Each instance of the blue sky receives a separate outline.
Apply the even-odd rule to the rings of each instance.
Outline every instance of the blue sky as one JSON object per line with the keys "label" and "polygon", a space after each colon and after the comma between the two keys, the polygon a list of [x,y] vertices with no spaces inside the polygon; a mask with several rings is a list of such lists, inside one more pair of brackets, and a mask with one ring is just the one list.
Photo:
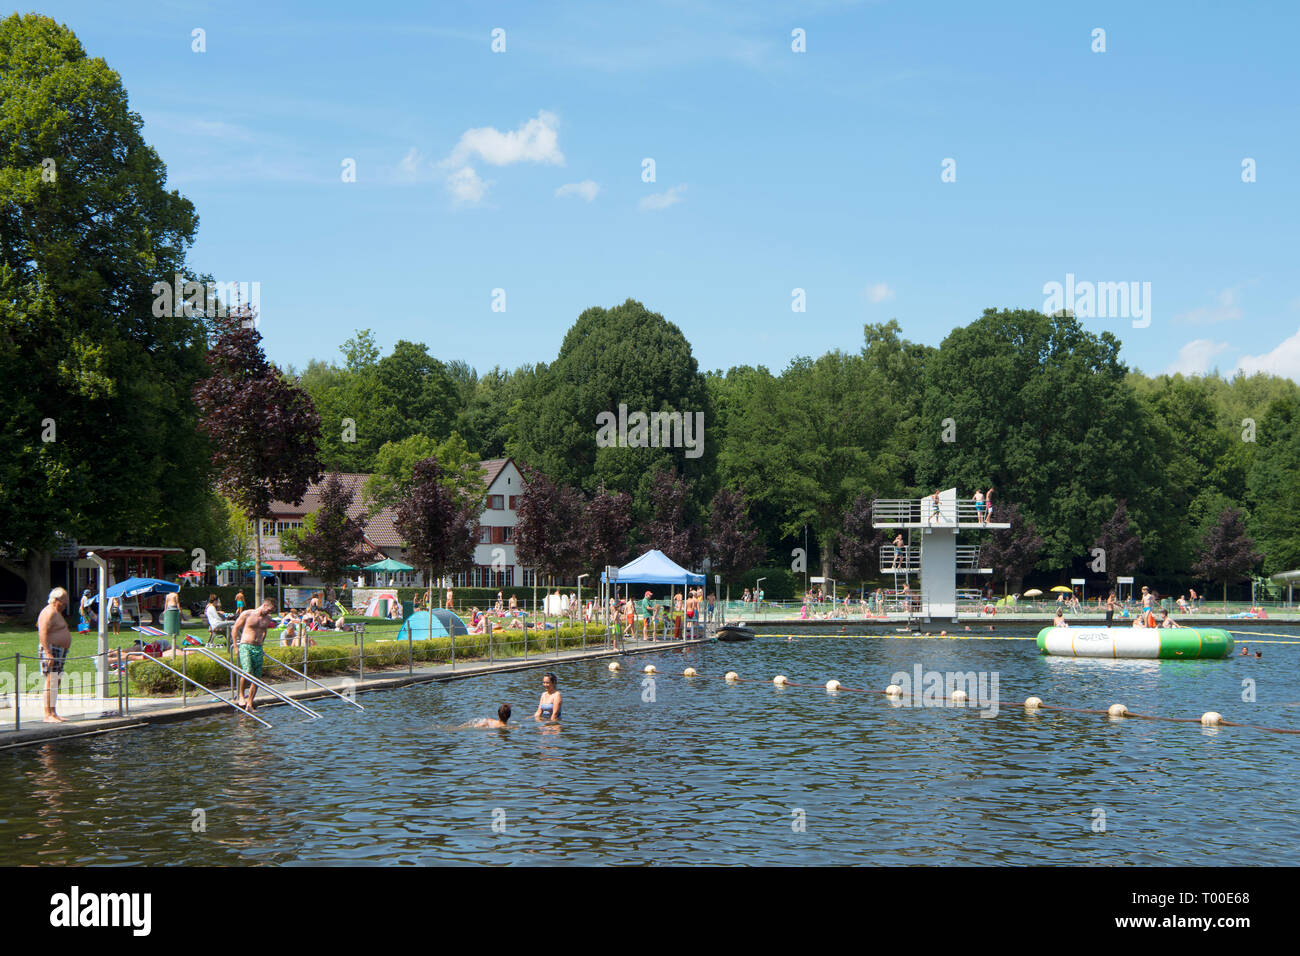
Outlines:
{"label": "blue sky", "polygon": [[[332,360],[355,328],[372,327],[385,351],[399,338],[425,342],[443,360],[462,358],[478,369],[550,360],[581,310],[636,298],[683,329],[703,369],[760,363],[778,371],[795,355],[861,347],[863,323],[898,319],[907,338],[934,344],[990,306],[1044,308],[1048,282],[1150,282],[1149,324],[1138,329],[1129,315],[1087,317],[1086,326],[1119,335],[1127,363],[1146,372],[1262,369],[1300,379],[1300,293],[1296,265],[1300,162],[1296,6],[1099,3],[710,2],[566,3],[139,2],[43,2],[37,9],[71,26],[88,51],[118,71],[174,186],[195,203],[202,221],[190,262],[219,280],[260,282],[264,343],[272,360],[302,368],[311,357]],[[806,312],[791,311],[793,289],[805,289]],[[206,53],[192,52],[194,28],[205,30]],[[344,160],[356,160],[356,182],[341,181]],[[493,289],[505,289],[505,312],[492,312]],[[643,159],[655,160],[655,182],[643,182]],[[955,182],[941,181],[945,159],[955,160]],[[793,52],[793,30],[804,30],[806,52]],[[1243,160],[1254,160],[1256,182],[1243,182]],[[491,50],[496,28],[504,30],[505,52]]]}

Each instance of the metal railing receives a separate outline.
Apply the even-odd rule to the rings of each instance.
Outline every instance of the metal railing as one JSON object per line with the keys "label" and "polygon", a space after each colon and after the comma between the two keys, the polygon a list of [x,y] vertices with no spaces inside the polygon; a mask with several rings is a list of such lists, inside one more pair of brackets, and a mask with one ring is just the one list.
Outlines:
{"label": "metal railing", "polygon": [[[267,728],[272,726],[256,714],[238,706],[234,701],[220,696],[200,682],[191,678],[185,673],[163,662],[160,658],[150,657],[151,661],[169,671],[187,682],[195,685],[200,689],[244,715],[254,719]],[[212,655],[215,659],[224,664],[225,662]]]}
{"label": "metal railing", "polygon": [[960,498],[955,501],[941,499],[937,502],[931,497],[915,499],[878,499],[873,502],[872,519],[874,526],[918,525],[977,525],[990,520],[990,512],[980,512],[972,500]]}
{"label": "metal railing", "polygon": [[305,714],[311,719],[319,719],[321,715],[278,691],[273,687],[238,667],[231,664],[204,646],[191,649],[209,658],[236,675],[239,680],[248,682],[261,689],[265,690],[278,699]]}

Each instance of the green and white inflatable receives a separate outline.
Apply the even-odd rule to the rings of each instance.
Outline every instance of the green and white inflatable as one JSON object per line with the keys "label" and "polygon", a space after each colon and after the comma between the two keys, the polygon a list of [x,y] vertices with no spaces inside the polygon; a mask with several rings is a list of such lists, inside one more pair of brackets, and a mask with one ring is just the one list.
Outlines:
{"label": "green and white inflatable", "polygon": [[1072,627],[1048,626],[1039,632],[1037,642],[1040,653],[1057,656],[1098,658],[1195,659],[1214,659],[1227,657],[1233,649],[1233,640],[1229,632],[1220,628]]}

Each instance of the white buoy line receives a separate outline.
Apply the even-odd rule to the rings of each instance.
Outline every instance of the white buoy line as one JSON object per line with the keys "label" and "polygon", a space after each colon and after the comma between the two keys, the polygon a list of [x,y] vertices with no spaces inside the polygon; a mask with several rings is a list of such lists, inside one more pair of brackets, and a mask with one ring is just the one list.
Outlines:
{"label": "white buoy line", "polygon": [[[1039,696],[1030,696],[1024,702],[1024,710],[1031,715],[1046,710],[1068,713],[1102,714],[1116,720],[1129,718],[1197,723],[1204,727],[1230,726],[1275,733],[1300,734],[1300,730],[1284,728],[1273,728],[1226,721],[1218,711],[1207,711],[1199,717],[1170,717],[1132,713],[1123,703],[1114,703],[1105,710],[1048,705]],[[830,679],[823,686],[829,695],[842,691],[867,694],[881,694],[892,701],[898,701],[906,695],[898,684],[890,684],[882,691],[847,687],[838,680]],[[771,683],[778,687],[795,687],[812,688],[820,685],[794,683],[786,675],[778,674],[773,677]],[[945,699],[955,703],[968,703],[970,698],[965,690],[953,689]],[[728,685],[746,682],[736,670],[725,671],[723,679]],[[682,673],[683,678],[702,677],[696,668],[687,666]],[[608,666],[611,672],[618,672],[622,668],[617,661],[611,661]],[[646,665],[642,672],[654,675],[658,671],[654,665]]]}

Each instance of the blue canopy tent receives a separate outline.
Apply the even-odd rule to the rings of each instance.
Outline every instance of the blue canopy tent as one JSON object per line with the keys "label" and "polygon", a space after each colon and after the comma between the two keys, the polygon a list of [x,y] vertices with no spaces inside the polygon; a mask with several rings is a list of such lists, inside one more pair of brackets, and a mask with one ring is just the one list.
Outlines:
{"label": "blue canopy tent", "polygon": [[[652,549],[617,570],[617,584],[633,583],[640,584],[681,585],[703,585],[707,582],[705,575],[691,572],[683,568],[660,551]],[[601,581],[606,582],[606,575],[602,571]]]}

